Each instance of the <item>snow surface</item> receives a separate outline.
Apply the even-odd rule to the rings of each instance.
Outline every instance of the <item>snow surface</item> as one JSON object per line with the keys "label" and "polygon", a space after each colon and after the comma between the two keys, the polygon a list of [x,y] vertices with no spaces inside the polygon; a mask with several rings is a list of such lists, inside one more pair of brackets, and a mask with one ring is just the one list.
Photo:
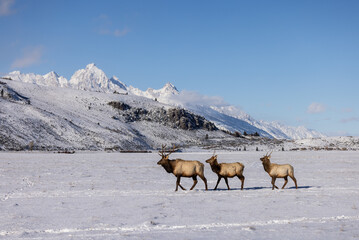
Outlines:
{"label": "snow surface", "polygon": [[[270,177],[263,169],[259,159],[265,152],[217,152],[219,162],[242,162],[245,166],[244,172],[245,180],[244,190],[240,191],[240,182],[237,178],[228,180],[232,190],[227,191],[223,180],[216,191],[204,191],[204,184],[200,179],[194,191],[174,191],[176,178],[155,163],[160,159],[157,153],[146,154],[94,153],[57,154],[49,153],[18,153],[0,152],[0,239],[7,239],[152,239],[359,239],[359,191],[357,178],[359,174],[359,152],[311,152],[273,152],[272,161],[278,163],[289,163],[294,166],[299,189],[293,188],[293,182],[289,180],[287,189],[271,191]],[[211,156],[213,152],[172,153],[173,158],[193,159],[203,162]],[[205,162],[205,173],[210,189],[214,188],[217,178]],[[191,187],[192,180],[183,178],[181,182],[184,187]],[[280,187],[284,180],[278,179],[276,183]]]}
{"label": "snow surface", "polygon": [[150,88],[144,91],[132,86],[127,86],[115,76],[108,78],[104,72],[93,63],[89,63],[86,67],[75,72],[69,81],[55,72],[51,72],[43,76],[34,73],[24,74],[18,71],[14,71],[5,76],[13,79],[13,80],[47,86],[52,86],[70,88],[91,91],[113,93],[111,92],[126,93],[144,97],[164,103],[185,108],[212,121],[222,129],[234,132],[237,131],[251,133],[258,132],[261,136],[282,139],[292,139],[317,138],[326,136],[317,131],[308,129],[302,126],[296,127],[286,126],[277,122],[268,122],[256,120],[236,106],[232,106],[224,102],[222,98],[218,97],[210,97],[189,91],[178,91],[176,87],[170,83],[166,83],[164,87],[158,90]]}

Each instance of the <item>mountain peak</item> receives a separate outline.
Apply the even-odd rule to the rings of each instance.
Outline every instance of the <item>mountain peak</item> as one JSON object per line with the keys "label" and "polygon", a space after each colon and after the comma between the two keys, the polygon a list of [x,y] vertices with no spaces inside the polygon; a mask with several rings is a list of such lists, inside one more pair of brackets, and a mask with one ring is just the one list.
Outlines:
{"label": "mountain peak", "polygon": [[113,76],[113,77],[109,79],[111,87],[119,87],[119,88],[127,91],[127,87],[126,84],[125,84],[119,80],[119,78],[115,76]]}
{"label": "mountain peak", "polygon": [[179,91],[177,89],[172,83],[168,82],[164,85],[164,88],[168,88],[173,89],[177,91]]}
{"label": "mountain peak", "polygon": [[116,81],[119,81],[119,78],[116,76],[114,75],[110,78]]}
{"label": "mountain peak", "polygon": [[45,78],[51,76],[57,77],[58,79],[59,75],[54,71],[52,71],[44,75]]}
{"label": "mountain peak", "polygon": [[177,89],[172,83],[168,82],[167,82],[162,89],[161,89],[158,91],[164,92],[176,94],[180,93],[179,92]]}
{"label": "mountain peak", "polygon": [[10,72],[9,75],[19,75],[22,73],[19,71],[12,71],[14,72]]}
{"label": "mountain peak", "polygon": [[96,64],[95,63],[91,63],[87,65],[86,68],[86,69],[90,69],[96,67]]}
{"label": "mountain peak", "polygon": [[75,72],[71,78],[69,84],[72,88],[85,90],[105,92],[111,92],[115,91],[120,92],[126,92],[126,86],[115,77],[109,79],[104,72],[95,65],[95,63],[91,63],[86,66],[86,69],[81,69]]}
{"label": "mountain peak", "polygon": [[108,88],[108,82],[109,80],[104,72],[100,69],[98,69],[94,63],[91,63],[86,66],[86,69],[81,69],[75,72],[72,76],[69,82],[72,87],[76,89],[88,90],[92,90],[99,91],[104,90]]}

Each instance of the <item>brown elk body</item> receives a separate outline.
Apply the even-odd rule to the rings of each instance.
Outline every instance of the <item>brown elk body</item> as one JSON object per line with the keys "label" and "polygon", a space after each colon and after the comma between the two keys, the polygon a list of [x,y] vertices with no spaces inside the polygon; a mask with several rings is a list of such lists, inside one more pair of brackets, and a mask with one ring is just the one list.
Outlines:
{"label": "brown elk body", "polygon": [[209,159],[205,161],[210,164],[212,171],[217,174],[218,178],[217,183],[214,189],[215,190],[217,189],[218,185],[222,178],[224,178],[228,189],[229,191],[230,189],[228,182],[228,178],[232,178],[236,176],[241,180],[241,190],[243,190],[244,182],[245,178],[243,175],[244,166],[243,164],[238,162],[232,163],[221,163],[219,164],[217,160],[217,155],[214,155]]}
{"label": "brown elk body", "polygon": [[164,150],[165,146],[162,146],[162,151],[160,152],[161,160],[157,162],[157,164],[162,166],[168,173],[170,173],[174,174],[177,178],[175,191],[179,190],[178,189],[178,186],[180,186],[182,190],[186,190],[180,183],[181,176],[182,177],[190,177],[194,180],[192,187],[189,189],[191,190],[195,187],[198,181],[197,180],[197,176],[198,176],[203,180],[205,185],[205,189],[208,190],[207,185],[207,181],[204,175],[204,164],[198,161],[191,161],[179,159],[170,160],[169,155],[175,150],[175,146],[169,153],[170,154],[165,154]]}
{"label": "brown elk body", "polygon": [[270,162],[271,154],[267,154],[263,157],[259,159],[263,162],[262,163],[265,171],[269,174],[272,179],[272,191],[275,188],[279,189],[278,188],[275,184],[276,178],[284,178],[285,182],[281,189],[283,189],[286,185],[288,181],[288,176],[294,181],[296,189],[298,188],[296,179],[294,176],[294,168],[289,164],[278,164],[272,163]]}

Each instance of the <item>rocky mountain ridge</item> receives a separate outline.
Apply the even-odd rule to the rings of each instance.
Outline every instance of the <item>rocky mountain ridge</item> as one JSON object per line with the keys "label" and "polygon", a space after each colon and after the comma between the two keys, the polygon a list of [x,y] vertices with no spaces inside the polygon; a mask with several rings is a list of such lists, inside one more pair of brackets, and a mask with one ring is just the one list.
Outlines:
{"label": "rocky mountain ridge", "polygon": [[164,103],[189,110],[194,113],[202,116],[216,124],[220,129],[233,132],[237,131],[243,133],[254,133],[256,132],[265,137],[281,139],[298,139],[324,137],[324,135],[314,130],[310,130],[302,126],[296,127],[286,126],[277,122],[268,122],[254,119],[249,115],[241,110],[237,107],[227,104],[223,105],[222,103],[218,104],[214,102],[201,104],[196,104],[196,101],[191,101],[191,96],[188,98],[188,92],[180,91],[171,83],[166,83],[163,88],[157,90],[150,88],[145,91],[139,89],[132,86],[128,86],[122,82],[115,76],[108,78],[104,72],[93,63],[87,65],[85,69],[81,69],[75,72],[69,80],[59,75],[55,72],[51,72],[42,76],[37,74],[32,73],[24,74],[17,71],[12,72],[4,77],[27,83],[31,83],[43,86],[48,86],[109,93],[129,94],[144,97]]}

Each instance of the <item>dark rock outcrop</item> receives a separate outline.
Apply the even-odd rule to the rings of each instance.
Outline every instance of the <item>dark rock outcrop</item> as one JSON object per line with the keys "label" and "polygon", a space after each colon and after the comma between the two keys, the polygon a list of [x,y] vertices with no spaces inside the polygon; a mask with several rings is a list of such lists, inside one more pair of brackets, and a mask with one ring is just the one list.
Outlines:
{"label": "dark rock outcrop", "polygon": [[[107,103],[114,108],[119,110],[118,112],[120,116],[124,117],[126,122],[147,121],[156,122],[172,128],[177,128],[185,130],[191,130],[204,129],[209,131],[213,131],[218,130],[214,123],[207,120],[203,117],[192,113],[187,110],[180,108],[171,108],[167,110],[163,108],[156,108],[151,110],[147,110],[142,108],[135,108],[121,102],[111,102]],[[118,117],[113,117],[114,119],[118,119]]]}

